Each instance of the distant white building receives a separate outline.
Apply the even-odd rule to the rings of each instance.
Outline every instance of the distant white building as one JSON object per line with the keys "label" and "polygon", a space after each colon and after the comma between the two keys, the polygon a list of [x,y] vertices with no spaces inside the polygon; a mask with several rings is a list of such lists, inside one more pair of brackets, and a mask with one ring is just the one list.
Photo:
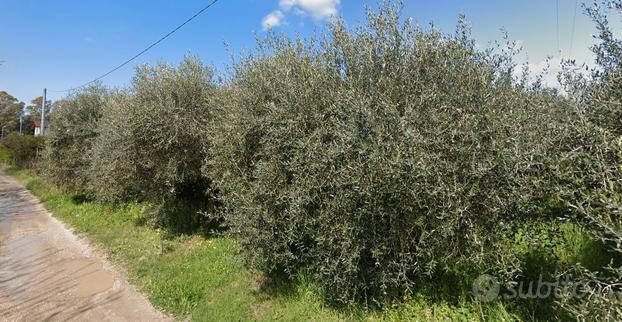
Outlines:
{"label": "distant white building", "polygon": [[38,136],[42,134],[41,129],[41,124],[40,120],[35,120],[33,121],[34,125],[34,135],[37,136]]}

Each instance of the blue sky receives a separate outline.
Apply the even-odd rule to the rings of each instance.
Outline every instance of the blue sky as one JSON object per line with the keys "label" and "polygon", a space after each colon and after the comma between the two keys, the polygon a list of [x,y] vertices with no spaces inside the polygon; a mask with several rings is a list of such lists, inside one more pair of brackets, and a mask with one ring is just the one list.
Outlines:
{"label": "blue sky", "polygon": [[[0,0],[0,60],[5,61],[0,68],[0,88],[27,102],[40,95],[43,88],[62,89],[73,87],[97,77],[136,53],[186,19],[210,0],[139,0],[135,1],[109,0]],[[329,16],[336,14],[343,16],[350,26],[364,20],[364,5],[376,6],[377,1],[321,0],[221,0],[217,4],[168,39],[128,66],[105,78],[103,84],[113,86],[123,86],[129,83],[133,70],[132,65],[162,61],[177,63],[185,53],[191,53],[222,70],[230,60],[230,53],[238,54],[254,47],[255,35],[263,35],[269,26],[282,33],[306,35],[323,28]],[[501,27],[523,45],[524,51],[518,59],[538,66],[549,56],[558,55],[556,0],[483,0],[479,1],[457,0],[405,0],[404,15],[423,25],[432,22],[444,31],[453,32],[459,13],[464,12],[471,23],[476,41],[483,46],[501,37]],[[583,62],[592,60],[588,48],[592,41],[593,25],[583,14],[581,8],[577,9],[574,37],[571,42],[576,0],[559,0],[559,48],[563,57],[573,57]],[[59,99],[63,94],[49,93],[52,99]]]}

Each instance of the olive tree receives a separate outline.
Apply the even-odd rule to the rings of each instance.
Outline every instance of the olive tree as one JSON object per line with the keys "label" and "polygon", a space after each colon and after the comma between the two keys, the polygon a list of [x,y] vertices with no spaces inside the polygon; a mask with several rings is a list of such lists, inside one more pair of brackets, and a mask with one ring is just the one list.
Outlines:
{"label": "olive tree", "polygon": [[[92,186],[97,196],[104,200],[118,202],[133,199],[149,201],[164,207],[179,198],[191,203],[200,203],[207,199],[209,180],[201,175],[206,128],[211,120],[211,108],[216,89],[212,79],[213,73],[212,69],[203,65],[197,58],[185,57],[178,67],[163,64],[137,67],[130,89],[112,96],[107,102],[92,153],[93,162],[91,169]],[[167,214],[160,218],[168,221]],[[177,223],[188,226],[194,223]]]}
{"label": "olive tree", "polygon": [[88,185],[88,170],[90,166],[90,152],[93,142],[97,136],[97,130],[102,113],[103,106],[108,94],[108,90],[100,85],[94,85],[73,93],[54,109],[50,117],[51,123],[49,132],[47,136],[44,160],[45,174],[56,184],[62,187],[85,192]]}
{"label": "olive tree", "polygon": [[331,299],[347,303],[380,301],[388,297],[400,297],[414,289],[418,281],[455,265],[477,270],[514,275],[521,266],[503,246],[514,227],[538,217],[555,218],[544,205],[556,202],[557,156],[575,149],[572,126],[581,126],[580,113],[569,101],[541,88],[532,88],[514,79],[511,50],[478,50],[463,19],[455,34],[445,34],[435,29],[424,30],[409,21],[401,22],[398,8],[388,4],[378,13],[368,13],[368,24],[349,30],[342,21],[333,22],[329,34],[309,40],[284,38],[273,34],[258,43],[258,52],[239,63],[213,127],[204,172],[217,182],[229,224],[244,246],[249,264],[268,273],[285,272],[290,278],[301,272],[310,274]]}
{"label": "olive tree", "polygon": [[[607,246],[613,258],[608,266],[596,272],[578,266],[575,272],[578,278],[583,279],[583,297],[579,298],[573,296],[569,287],[566,291],[565,296],[560,300],[561,304],[581,320],[613,321],[622,319],[622,237],[622,46],[622,40],[616,38],[609,24],[609,18],[613,15],[619,17],[622,13],[622,1],[618,0],[610,1],[597,1],[586,7],[586,13],[594,22],[597,30],[596,43],[591,47],[596,59],[596,66],[588,77],[573,75],[567,77],[572,94],[585,112],[587,119],[599,128],[582,142],[581,149],[577,149],[562,169],[570,180],[566,180],[559,190],[571,208],[576,221],[586,227],[595,239]],[[594,144],[596,137],[607,144]]]}

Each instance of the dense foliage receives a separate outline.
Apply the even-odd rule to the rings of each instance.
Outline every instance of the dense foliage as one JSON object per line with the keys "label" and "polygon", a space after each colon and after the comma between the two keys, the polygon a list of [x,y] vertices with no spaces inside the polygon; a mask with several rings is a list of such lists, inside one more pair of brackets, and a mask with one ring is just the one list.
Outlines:
{"label": "dense foliage", "polygon": [[610,26],[608,16],[615,12],[617,19],[622,13],[622,2],[618,0],[612,1],[606,0],[586,9],[586,13],[595,23],[597,30],[597,43],[591,47],[596,59],[597,68],[592,70],[591,79],[584,94],[588,113],[594,122],[619,135],[622,134],[622,92],[619,88],[622,88],[622,40],[616,38]]}
{"label": "dense foliage", "polygon": [[186,202],[201,202],[206,198],[209,187],[209,181],[201,175],[201,166],[204,159],[203,147],[206,142],[204,134],[211,115],[212,98],[216,89],[212,81],[212,70],[194,58],[187,57],[177,67],[161,64],[152,67],[144,66],[137,69],[131,88],[127,91],[114,94],[106,102],[92,151],[92,163],[90,167],[92,189],[98,198],[116,203],[132,199],[151,201],[163,207],[181,198]]}
{"label": "dense foliage", "polygon": [[10,132],[19,130],[19,118],[22,113],[24,103],[18,101],[15,97],[5,91],[0,91],[0,124],[2,135],[5,136]]}
{"label": "dense foliage", "polygon": [[88,176],[91,159],[90,151],[94,140],[97,136],[97,129],[102,112],[102,108],[107,95],[107,90],[100,86],[92,86],[84,90],[73,94],[65,100],[63,105],[58,103],[51,116],[52,125],[48,131],[45,154],[45,171],[47,175],[56,185],[75,190],[85,190],[89,183]]}
{"label": "dense foliage", "polygon": [[25,135],[13,132],[2,139],[2,144],[4,148],[8,153],[12,165],[22,167],[31,166],[33,162],[37,161],[37,157],[39,156],[44,145],[44,138],[39,136]]}
{"label": "dense foliage", "polygon": [[[212,70],[194,58],[185,58],[177,68],[164,64],[138,68],[130,88],[109,93],[97,87],[72,95],[54,113],[53,126],[47,146],[47,168],[55,183],[75,189],[86,189],[100,200],[119,204],[129,200],[147,201],[158,206],[156,220],[164,226],[196,227],[207,219],[196,210],[222,215],[231,233],[241,242],[248,265],[270,275],[308,276],[333,300],[343,303],[377,303],[406,296],[449,269],[491,274],[507,281],[526,276],[524,259],[513,247],[520,238],[539,239],[532,227],[545,223],[549,231],[558,231],[565,222],[589,232],[611,255],[610,267],[554,266],[553,273],[568,274],[605,286],[605,290],[588,290],[596,301],[565,297],[558,303],[578,318],[616,317],[621,280],[621,134],[620,42],[613,37],[597,6],[586,11],[596,21],[602,42],[594,47],[599,66],[590,77],[566,75],[567,97],[524,78],[513,77],[515,46],[510,42],[491,49],[477,49],[464,18],[453,35],[433,29],[426,30],[400,18],[398,6],[384,5],[378,13],[369,13],[367,24],[351,30],[341,21],[332,22],[329,33],[318,38],[293,40],[273,34],[259,41],[257,51],[233,66],[233,74],[226,84],[215,84]],[[622,7],[619,1],[605,3],[616,11]]]}
{"label": "dense foliage", "polygon": [[213,129],[213,144],[205,172],[218,181],[232,227],[238,232],[251,264],[269,272],[283,271],[292,276],[302,271],[310,272],[331,297],[340,301],[369,301],[409,292],[422,277],[455,265],[513,274],[520,267],[501,247],[516,227],[535,217],[555,216],[541,208],[556,202],[555,185],[571,174],[560,162],[583,143],[575,136],[596,129],[581,119],[580,112],[566,101],[538,88],[529,88],[512,80],[511,52],[477,51],[463,21],[455,35],[444,35],[435,30],[424,31],[408,22],[400,24],[396,8],[385,7],[383,13],[368,15],[369,24],[350,32],[338,21],[323,41],[308,43],[273,37],[260,44],[260,53],[240,64],[218,122]]}
{"label": "dense foliage", "polygon": [[[574,87],[578,105],[585,110],[590,120],[600,127],[600,131],[593,135],[603,137],[608,144],[598,147],[586,145],[592,155],[596,154],[601,157],[574,163],[575,176],[574,185],[566,191],[572,201],[569,204],[572,208],[578,222],[589,229],[595,239],[607,245],[614,258],[604,272],[594,272],[578,266],[576,274],[590,283],[586,286],[587,297],[580,299],[566,297],[560,303],[580,319],[597,320],[622,320],[622,314],[622,86],[622,40],[616,38],[609,24],[609,18],[612,14],[618,19],[622,14],[622,0],[604,0],[586,8],[586,13],[595,23],[597,30],[597,42],[592,48],[597,64],[587,79],[582,75],[567,77],[574,80]],[[586,171],[585,165],[589,166],[596,171]]]}

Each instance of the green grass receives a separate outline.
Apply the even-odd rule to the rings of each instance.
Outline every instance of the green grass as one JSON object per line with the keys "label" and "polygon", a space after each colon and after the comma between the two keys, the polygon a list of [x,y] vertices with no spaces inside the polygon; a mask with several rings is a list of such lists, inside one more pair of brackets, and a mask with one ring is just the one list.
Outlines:
{"label": "green grass", "polygon": [[[239,248],[235,240],[229,237],[206,238],[199,235],[171,235],[145,224],[149,207],[137,203],[121,207],[81,200],[70,193],[59,190],[31,171],[8,169],[7,171],[34,193],[57,218],[68,224],[105,252],[110,260],[126,272],[130,281],[146,294],[154,306],[180,320],[190,319],[200,321],[273,321],[336,321],[353,320],[376,321],[422,321],[443,320],[476,321],[480,320],[493,321],[538,320],[545,318],[526,304],[495,301],[486,305],[474,300],[469,294],[468,283],[445,280],[440,280],[437,285],[428,285],[416,291],[414,296],[397,305],[389,305],[381,310],[372,311],[350,308],[336,308],[325,303],[319,291],[309,282],[303,278],[294,283],[278,283],[268,286],[266,277],[245,268],[239,255]],[[586,252],[585,243],[580,234],[573,232],[569,236],[574,236],[567,248],[559,251],[561,258],[570,261],[581,261],[577,256]],[[449,292],[459,295],[442,296]]]}

